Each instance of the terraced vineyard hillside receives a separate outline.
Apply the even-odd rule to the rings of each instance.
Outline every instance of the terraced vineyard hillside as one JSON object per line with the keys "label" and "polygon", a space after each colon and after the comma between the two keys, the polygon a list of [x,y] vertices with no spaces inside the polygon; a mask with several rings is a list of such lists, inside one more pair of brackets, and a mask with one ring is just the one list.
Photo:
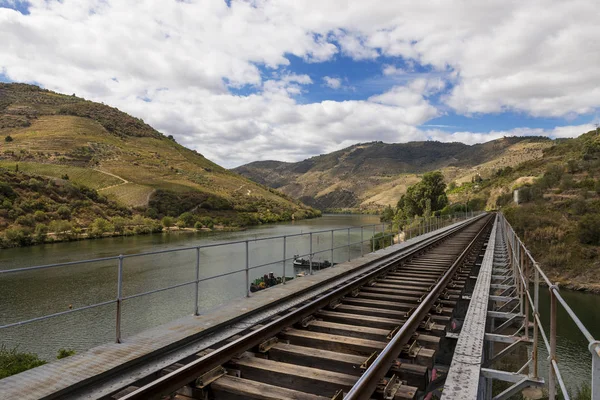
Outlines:
{"label": "terraced vineyard hillside", "polygon": [[[152,218],[177,217],[184,212],[191,212],[205,216],[220,216],[223,221],[235,224],[246,224],[309,217],[319,214],[314,210],[272,189],[255,183],[210,161],[195,151],[185,148],[138,119],[109,106],[23,84],[0,84],[0,169],[66,181],[96,190],[98,194],[123,206],[137,207],[138,211]],[[0,214],[0,231],[14,224],[16,219]],[[84,225],[91,221],[79,221]]]}

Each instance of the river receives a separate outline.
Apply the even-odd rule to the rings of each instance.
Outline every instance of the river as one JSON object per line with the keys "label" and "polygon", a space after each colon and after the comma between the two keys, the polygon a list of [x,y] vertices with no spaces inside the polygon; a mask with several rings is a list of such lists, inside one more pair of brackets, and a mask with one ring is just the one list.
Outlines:
{"label": "river", "polygon": [[[224,242],[249,240],[250,267],[280,260],[283,253],[283,239],[268,241],[254,241],[260,238],[318,231],[378,223],[378,217],[365,215],[327,215],[317,219],[265,225],[238,232],[169,233],[50,244],[24,248],[0,250],[0,270],[119,255],[127,255],[174,248],[215,244]],[[0,276],[0,325],[115,299],[117,287],[117,261],[112,260]],[[113,341],[115,336],[115,304],[99,307],[17,327],[0,330],[0,344],[39,354],[43,359],[52,360],[59,348],[70,348],[80,352],[100,344]],[[196,250],[124,259],[122,295],[126,296],[189,281],[195,279]],[[194,313],[194,284],[175,289],[127,300],[123,304],[122,332],[125,338],[142,330]],[[566,323],[568,316],[562,312],[558,326],[558,352],[563,373],[572,388],[589,380],[589,354],[585,340],[571,323]],[[245,264],[245,242],[236,245],[204,248],[200,253],[200,278],[244,269]],[[243,295],[246,289],[244,271],[201,283],[199,301],[201,312]],[[564,296],[594,336],[600,338],[600,329],[595,310],[600,309],[600,296],[578,292],[565,291]],[[309,253],[308,236],[286,239],[286,256]],[[313,235],[313,251],[330,248],[331,233]],[[280,263],[251,270],[251,279],[273,270],[280,277],[283,268]],[[335,245],[342,247],[349,241],[346,231],[335,234]],[[549,305],[547,291],[541,289],[542,316],[546,316]],[[347,248],[341,248],[334,253],[334,262],[342,262],[348,258]],[[353,229],[350,233],[352,243],[360,241],[360,229]],[[350,248],[350,257],[360,256],[360,245]],[[331,253],[320,253],[316,259],[331,260]],[[291,262],[287,264],[286,275],[291,275]],[[364,239],[370,238],[371,231],[364,231]],[[361,249],[368,252],[368,243]]]}

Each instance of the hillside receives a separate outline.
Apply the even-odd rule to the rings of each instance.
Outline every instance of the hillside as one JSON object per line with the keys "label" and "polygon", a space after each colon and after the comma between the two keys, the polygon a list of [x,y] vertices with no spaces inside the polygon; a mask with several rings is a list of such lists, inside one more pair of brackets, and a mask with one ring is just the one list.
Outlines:
{"label": "hillside", "polygon": [[[469,208],[500,208],[538,261],[553,280],[576,289],[581,288],[600,292],[599,276],[600,272],[600,134],[594,130],[577,138],[556,140],[554,145],[544,150],[542,157],[522,163],[514,168],[500,168],[492,176],[473,182],[467,182],[448,191],[449,197],[454,203],[463,204],[469,199]],[[519,190],[519,205],[513,203],[513,190]]]}
{"label": "hillside", "polygon": [[[23,84],[0,84],[0,169],[3,173],[0,181],[12,187],[12,181],[5,176],[6,170],[25,174],[29,177],[51,178],[56,182],[67,182],[95,190],[100,197],[154,219],[159,219],[165,216],[177,217],[186,211],[201,216],[218,217],[220,223],[238,225],[310,217],[318,214],[315,210],[274,190],[255,183],[210,161],[197,152],[185,148],[138,119],[109,106]],[[7,211],[0,214],[0,231],[19,225],[16,220],[20,215],[9,216]],[[84,226],[91,222],[87,217],[77,222]]]}
{"label": "hillside", "polygon": [[390,144],[379,142],[357,144],[336,152],[311,158],[297,163],[288,163],[276,161],[260,161],[237,167],[234,171],[257,182],[277,189],[312,206],[322,209],[347,208],[380,208],[389,204],[394,204],[410,185],[419,181],[419,175],[427,171],[442,170],[448,181],[460,183],[471,180],[475,175],[490,176],[499,168],[516,165],[524,161],[541,157],[543,149],[551,145],[552,141],[546,138],[534,137],[507,137],[499,140],[471,146],[460,143],[444,143],[431,141]]}

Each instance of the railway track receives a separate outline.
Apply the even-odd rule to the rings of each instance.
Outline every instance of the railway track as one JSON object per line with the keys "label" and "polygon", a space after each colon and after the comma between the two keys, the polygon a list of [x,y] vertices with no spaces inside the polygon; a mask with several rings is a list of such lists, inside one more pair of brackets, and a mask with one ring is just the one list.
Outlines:
{"label": "railway track", "polygon": [[185,359],[106,398],[126,400],[171,398],[184,399],[287,399],[312,400],[337,399],[410,399],[422,396],[427,387],[437,351],[454,314],[454,308],[464,291],[470,272],[481,252],[491,228],[492,216],[488,215],[445,235],[402,259],[393,258],[387,263],[379,264],[371,271],[265,321],[190,358]]}

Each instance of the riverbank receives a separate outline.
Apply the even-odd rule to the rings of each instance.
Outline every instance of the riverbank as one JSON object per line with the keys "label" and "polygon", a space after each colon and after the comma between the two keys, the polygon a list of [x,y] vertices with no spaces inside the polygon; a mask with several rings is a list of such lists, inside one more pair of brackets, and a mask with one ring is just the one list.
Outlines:
{"label": "riverbank", "polygon": [[93,235],[83,232],[68,232],[59,234],[55,232],[46,234],[42,241],[37,241],[27,245],[0,246],[0,248],[11,248],[47,244],[69,242],[73,242],[85,240],[90,240],[147,235],[160,233],[167,234],[186,234],[199,233],[222,232],[237,232],[246,230],[249,227],[236,227],[220,225],[216,225],[211,228],[204,227],[198,228],[172,227],[168,229],[164,228],[160,230],[136,232],[131,231],[123,232],[106,232],[99,235]]}

